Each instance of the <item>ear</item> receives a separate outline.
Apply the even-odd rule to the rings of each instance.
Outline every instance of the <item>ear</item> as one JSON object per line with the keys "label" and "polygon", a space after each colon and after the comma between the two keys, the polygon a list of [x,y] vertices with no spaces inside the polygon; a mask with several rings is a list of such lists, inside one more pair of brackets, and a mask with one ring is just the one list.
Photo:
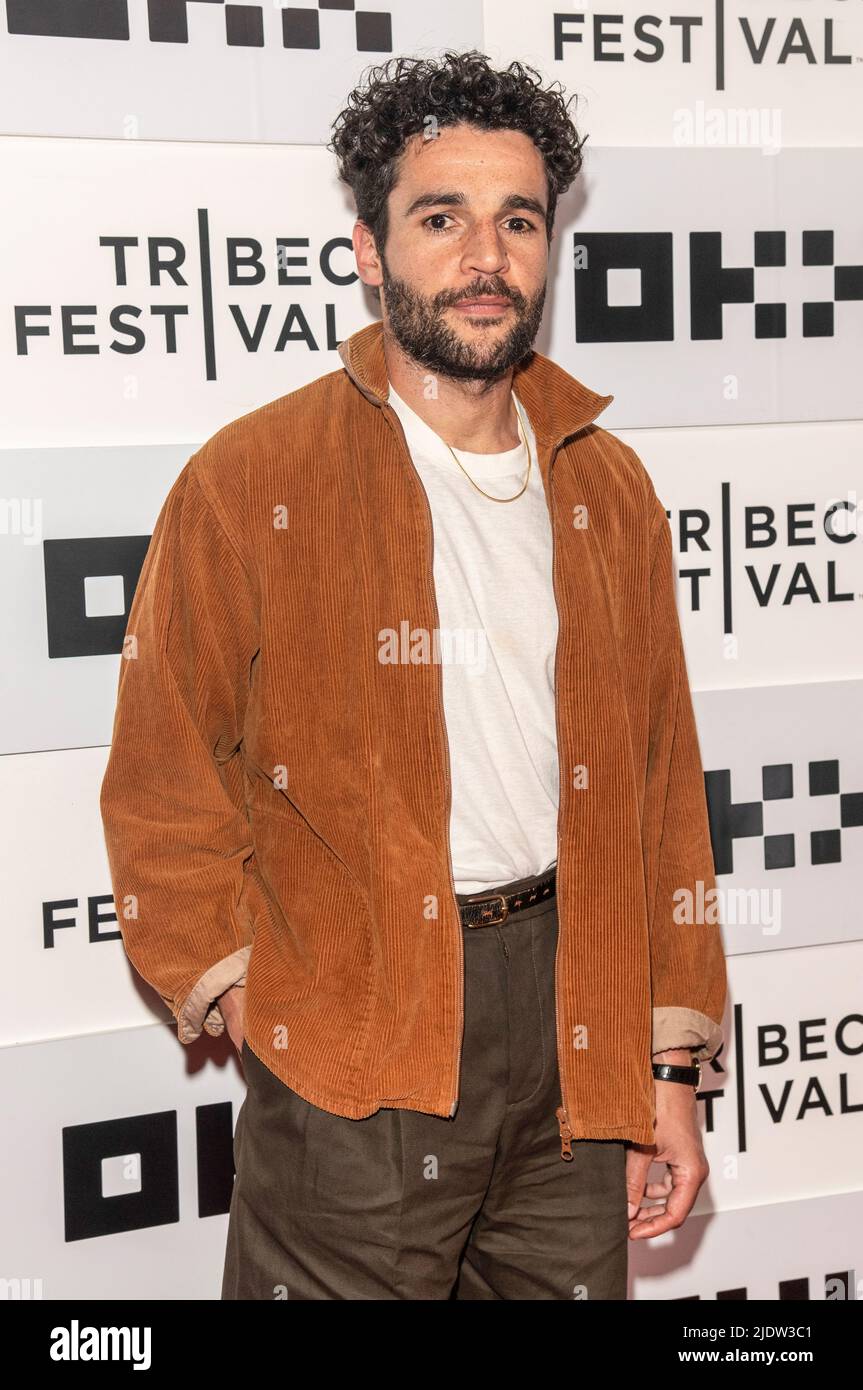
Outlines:
{"label": "ear", "polygon": [[371,230],[363,221],[358,219],[353,227],[352,240],[358,273],[362,281],[369,286],[380,287],[383,281],[380,259]]}

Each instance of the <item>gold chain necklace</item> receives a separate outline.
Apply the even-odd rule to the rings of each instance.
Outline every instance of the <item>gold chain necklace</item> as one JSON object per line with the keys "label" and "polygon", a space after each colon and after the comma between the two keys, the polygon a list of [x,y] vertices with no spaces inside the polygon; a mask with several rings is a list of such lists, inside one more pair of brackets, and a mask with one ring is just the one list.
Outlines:
{"label": "gold chain necklace", "polygon": [[516,500],[525,492],[530,476],[532,461],[531,450],[523,424],[517,401],[513,395],[520,432],[526,448],[528,457],[528,468],[524,483],[520,491],[510,498],[499,498],[487,493],[473,480],[458,459],[450,445],[446,445],[458,466],[474,487],[484,496],[493,501],[506,503]]}

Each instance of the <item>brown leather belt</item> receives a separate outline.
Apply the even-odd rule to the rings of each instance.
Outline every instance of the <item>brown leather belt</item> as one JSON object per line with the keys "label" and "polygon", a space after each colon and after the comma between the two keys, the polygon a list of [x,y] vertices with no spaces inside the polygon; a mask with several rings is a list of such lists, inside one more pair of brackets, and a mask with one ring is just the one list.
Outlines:
{"label": "brown leather belt", "polygon": [[472,928],[499,924],[515,913],[553,896],[556,885],[556,868],[546,876],[539,880],[531,887],[506,895],[499,893],[489,895],[467,903],[460,903],[460,911],[462,924]]}

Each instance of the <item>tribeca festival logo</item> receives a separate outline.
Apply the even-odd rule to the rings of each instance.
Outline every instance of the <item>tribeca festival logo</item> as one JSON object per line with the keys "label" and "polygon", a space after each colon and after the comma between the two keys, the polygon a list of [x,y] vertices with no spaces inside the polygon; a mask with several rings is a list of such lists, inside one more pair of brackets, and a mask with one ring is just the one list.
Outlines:
{"label": "tribeca festival logo", "polygon": [[727,1074],[723,1048],[708,1065],[709,1088],[698,1094],[704,1105],[707,1133],[713,1133],[724,1108],[730,1111],[737,1129],[737,1152],[726,1152],[722,1161],[711,1164],[715,1181],[737,1182],[744,1171],[739,1158],[751,1150],[750,1127],[758,1134],[785,1127],[830,1125],[831,1130],[845,1119],[860,1114],[860,1060],[863,1055],[863,1015],[857,1009],[830,1008],[816,992],[811,1001],[780,1015],[773,1006],[732,1003],[729,1045],[733,1041],[734,1065]]}
{"label": "tribeca festival logo", "polygon": [[843,12],[851,9],[846,0],[834,0],[833,13],[794,14],[789,6],[774,3],[768,10],[754,5],[750,14],[733,14],[726,0],[715,0],[698,14],[652,7],[652,12],[630,14],[594,12],[556,12],[553,16],[553,55],[556,62],[571,58],[583,67],[585,59],[595,64],[657,65],[710,63],[716,91],[725,91],[728,61],[789,72],[789,80],[798,80],[802,70],[848,65],[861,60],[861,55],[849,51],[841,36]]}
{"label": "tribeca festival logo", "polygon": [[[15,353],[40,365],[47,351],[57,350],[65,357],[98,357],[106,351],[132,359],[151,352],[166,357],[187,356],[202,343],[206,380],[217,380],[217,340],[238,342],[248,354],[283,353],[295,346],[310,352],[335,351],[343,339],[337,334],[335,301],[326,298],[327,288],[352,286],[359,277],[350,263],[352,244],[349,236],[330,237],[312,250],[308,236],[275,236],[270,244],[252,236],[226,236],[221,246],[212,239],[208,209],[198,208],[196,238],[135,233],[98,235],[98,246],[108,260],[117,294],[113,303],[100,304],[77,294],[75,303],[19,303],[14,306]],[[293,297],[297,287],[316,287],[312,310]],[[216,267],[225,267],[222,298]],[[282,303],[283,290],[291,299]]]}
{"label": "tribeca festival logo", "polygon": [[770,614],[781,608],[825,614],[839,605],[856,605],[863,597],[863,499],[851,488],[842,496],[815,495],[788,503],[769,493],[736,509],[732,482],[720,481],[717,501],[667,510],[673,538],[680,610],[694,615],[709,610],[714,591],[719,590],[724,660],[735,661],[741,657],[738,614]]}

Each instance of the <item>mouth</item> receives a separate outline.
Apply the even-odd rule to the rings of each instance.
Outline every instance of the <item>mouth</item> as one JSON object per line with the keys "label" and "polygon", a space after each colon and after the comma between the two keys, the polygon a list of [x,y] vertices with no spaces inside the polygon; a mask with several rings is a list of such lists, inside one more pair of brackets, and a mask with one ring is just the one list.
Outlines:
{"label": "mouth", "polygon": [[469,301],[460,301],[451,307],[474,316],[495,316],[512,307],[510,300],[496,297],[482,297]]}

